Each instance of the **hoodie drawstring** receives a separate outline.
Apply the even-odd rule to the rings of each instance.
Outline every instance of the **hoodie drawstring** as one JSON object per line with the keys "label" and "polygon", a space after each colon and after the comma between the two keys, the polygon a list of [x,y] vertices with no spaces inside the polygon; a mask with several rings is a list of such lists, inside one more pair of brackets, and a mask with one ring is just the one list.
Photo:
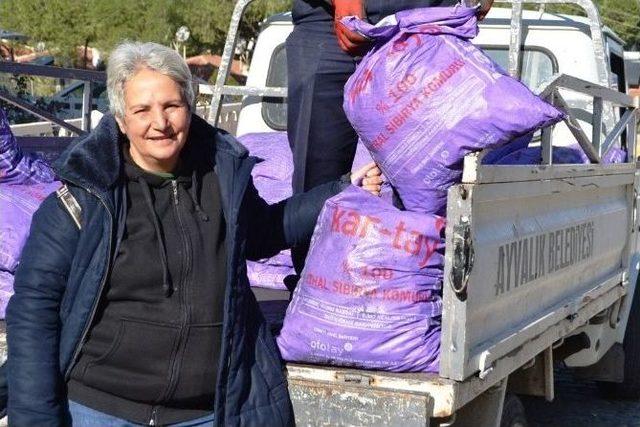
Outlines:
{"label": "hoodie drawstring", "polygon": [[157,214],[154,209],[151,194],[148,183],[141,177],[138,177],[138,183],[140,184],[147,206],[150,210],[154,226],[158,241],[158,248],[163,275],[163,282],[162,286],[165,297],[171,296],[173,289],[170,283],[170,279],[165,244],[163,236],[160,227],[160,223]]}
{"label": "hoodie drawstring", "polygon": [[195,207],[195,209],[198,214],[203,222],[209,221],[208,215],[204,211],[198,202],[197,195],[197,187],[198,183],[195,168],[192,173],[192,183],[189,194]]}

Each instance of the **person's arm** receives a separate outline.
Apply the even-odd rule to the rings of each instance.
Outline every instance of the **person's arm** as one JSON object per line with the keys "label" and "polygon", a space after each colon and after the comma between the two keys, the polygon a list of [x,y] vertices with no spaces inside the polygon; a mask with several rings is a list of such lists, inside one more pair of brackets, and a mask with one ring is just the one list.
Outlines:
{"label": "person's arm", "polygon": [[60,304],[66,285],[66,281],[77,243],[79,231],[70,216],[62,207],[54,193],[46,199],[34,215],[29,237],[22,252],[20,264],[16,272],[14,286],[15,293],[10,300],[6,315],[8,350],[7,373],[9,390],[8,407],[9,424],[17,426],[37,425],[42,426],[55,426],[64,424],[63,380],[59,365]]}
{"label": "person's arm", "polygon": [[495,0],[482,0],[481,5],[477,12],[478,21],[479,20],[483,20],[486,16],[491,8],[494,1]]}
{"label": "person's arm", "polygon": [[[354,56],[363,55],[369,46],[370,42],[367,38],[349,30],[341,23],[341,19],[346,16],[356,16],[362,19],[366,18],[364,4],[364,0],[324,0],[333,7],[334,15],[334,29],[340,48],[347,53]],[[482,0],[477,12],[477,16],[478,20],[483,20],[491,8],[494,0]]]}
{"label": "person's arm", "polygon": [[350,184],[359,186],[375,195],[379,195],[383,179],[379,168],[372,162],[340,180],[333,181],[314,188],[304,193],[298,194],[273,205],[268,205],[259,195],[251,180],[246,193],[247,201],[246,205],[249,209],[246,213],[249,222],[246,257],[251,260],[255,260],[273,256],[283,249],[308,241],[312,234],[319,215],[325,201],[337,194]]}
{"label": "person's arm", "polygon": [[364,54],[369,44],[369,39],[347,29],[340,21],[344,16],[355,16],[364,19],[365,15],[363,0],[331,0],[334,11],[334,28],[337,40],[339,45],[342,50],[354,56]]}

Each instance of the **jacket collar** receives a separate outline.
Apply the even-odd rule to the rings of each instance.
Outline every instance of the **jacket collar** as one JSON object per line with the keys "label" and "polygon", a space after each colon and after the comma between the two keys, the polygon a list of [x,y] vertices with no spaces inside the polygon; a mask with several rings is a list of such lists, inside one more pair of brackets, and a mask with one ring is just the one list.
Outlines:
{"label": "jacket collar", "polygon": [[[122,176],[123,160],[121,156],[120,147],[126,141],[124,136],[120,131],[113,114],[106,114],[101,120],[96,128],[88,135],[75,139],[53,164],[54,169],[60,178],[81,186],[91,191],[102,193],[113,188]],[[193,114],[187,143],[190,149],[203,156],[208,156],[212,161],[219,156],[227,155],[240,160],[248,157],[248,151],[227,132],[213,127],[197,115]]]}

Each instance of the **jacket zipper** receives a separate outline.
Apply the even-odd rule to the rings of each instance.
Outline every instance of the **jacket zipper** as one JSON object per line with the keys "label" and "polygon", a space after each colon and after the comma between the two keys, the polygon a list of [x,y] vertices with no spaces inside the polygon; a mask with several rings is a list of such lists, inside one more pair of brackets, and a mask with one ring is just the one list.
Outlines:
{"label": "jacket zipper", "polygon": [[175,205],[177,206],[179,204],[178,193],[178,187],[176,179],[171,181],[172,187],[172,189],[174,204]]}
{"label": "jacket zipper", "polygon": [[97,295],[92,307],[90,315],[81,335],[80,339],[65,373],[65,382],[69,377],[72,369],[78,357],[96,313],[102,293],[107,281],[109,267],[111,263],[112,255],[111,253],[113,241],[113,216],[109,210],[106,203],[102,197],[92,191],[88,188],[70,180],[65,180],[81,188],[98,199],[102,204],[107,212],[109,217],[109,233],[110,237],[108,240],[108,252],[107,267],[100,284]]}
{"label": "jacket zipper", "polygon": [[181,364],[181,356],[184,350],[185,340],[185,329],[189,320],[189,315],[187,307],[186,294],[187,290],[186,287],[187,277],[191,272],[191,254],[184,227],[180,214],[179,209],[178,184],[176,180],[171,180],[173,196],[175,215],[179,226],[184,253],[184,273],[178,289],[181,300],[181,307],[183,311],[181,326],[178,338],[178,344],[175,357],[172,362],[172,366],[169,375],[167,388],[161,399],[167,399],[174,392],[177,385],[177,378],[176,374],[179,373]]}
{"label": "jacket zipper", "polygon": [[151,416],[149,421],[149,425],[151,426],[155,426],[157,422],[157,418],[156,420],[157,414],[157,410],[158,408],[154,406],[152,410]]}

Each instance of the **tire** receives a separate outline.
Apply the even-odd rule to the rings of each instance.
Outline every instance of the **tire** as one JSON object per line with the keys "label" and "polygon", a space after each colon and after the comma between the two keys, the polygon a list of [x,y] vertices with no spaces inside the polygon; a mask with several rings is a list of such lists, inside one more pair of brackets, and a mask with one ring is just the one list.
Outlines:
{"label": "tire", "polygon": [[603,382],[598,382],[598,387],[605,396],[611,398],[635,400],[640,398],[640,287],[640,280],[639,278],[634,293],[631,308],[628,320],[623,343],[624,355],[624,380],[622,383]]}
{"label": "tire", "polygon": [[524,406],[520,400],[515,394],[507,393],[505,396],[500,427],[528,427]]}

